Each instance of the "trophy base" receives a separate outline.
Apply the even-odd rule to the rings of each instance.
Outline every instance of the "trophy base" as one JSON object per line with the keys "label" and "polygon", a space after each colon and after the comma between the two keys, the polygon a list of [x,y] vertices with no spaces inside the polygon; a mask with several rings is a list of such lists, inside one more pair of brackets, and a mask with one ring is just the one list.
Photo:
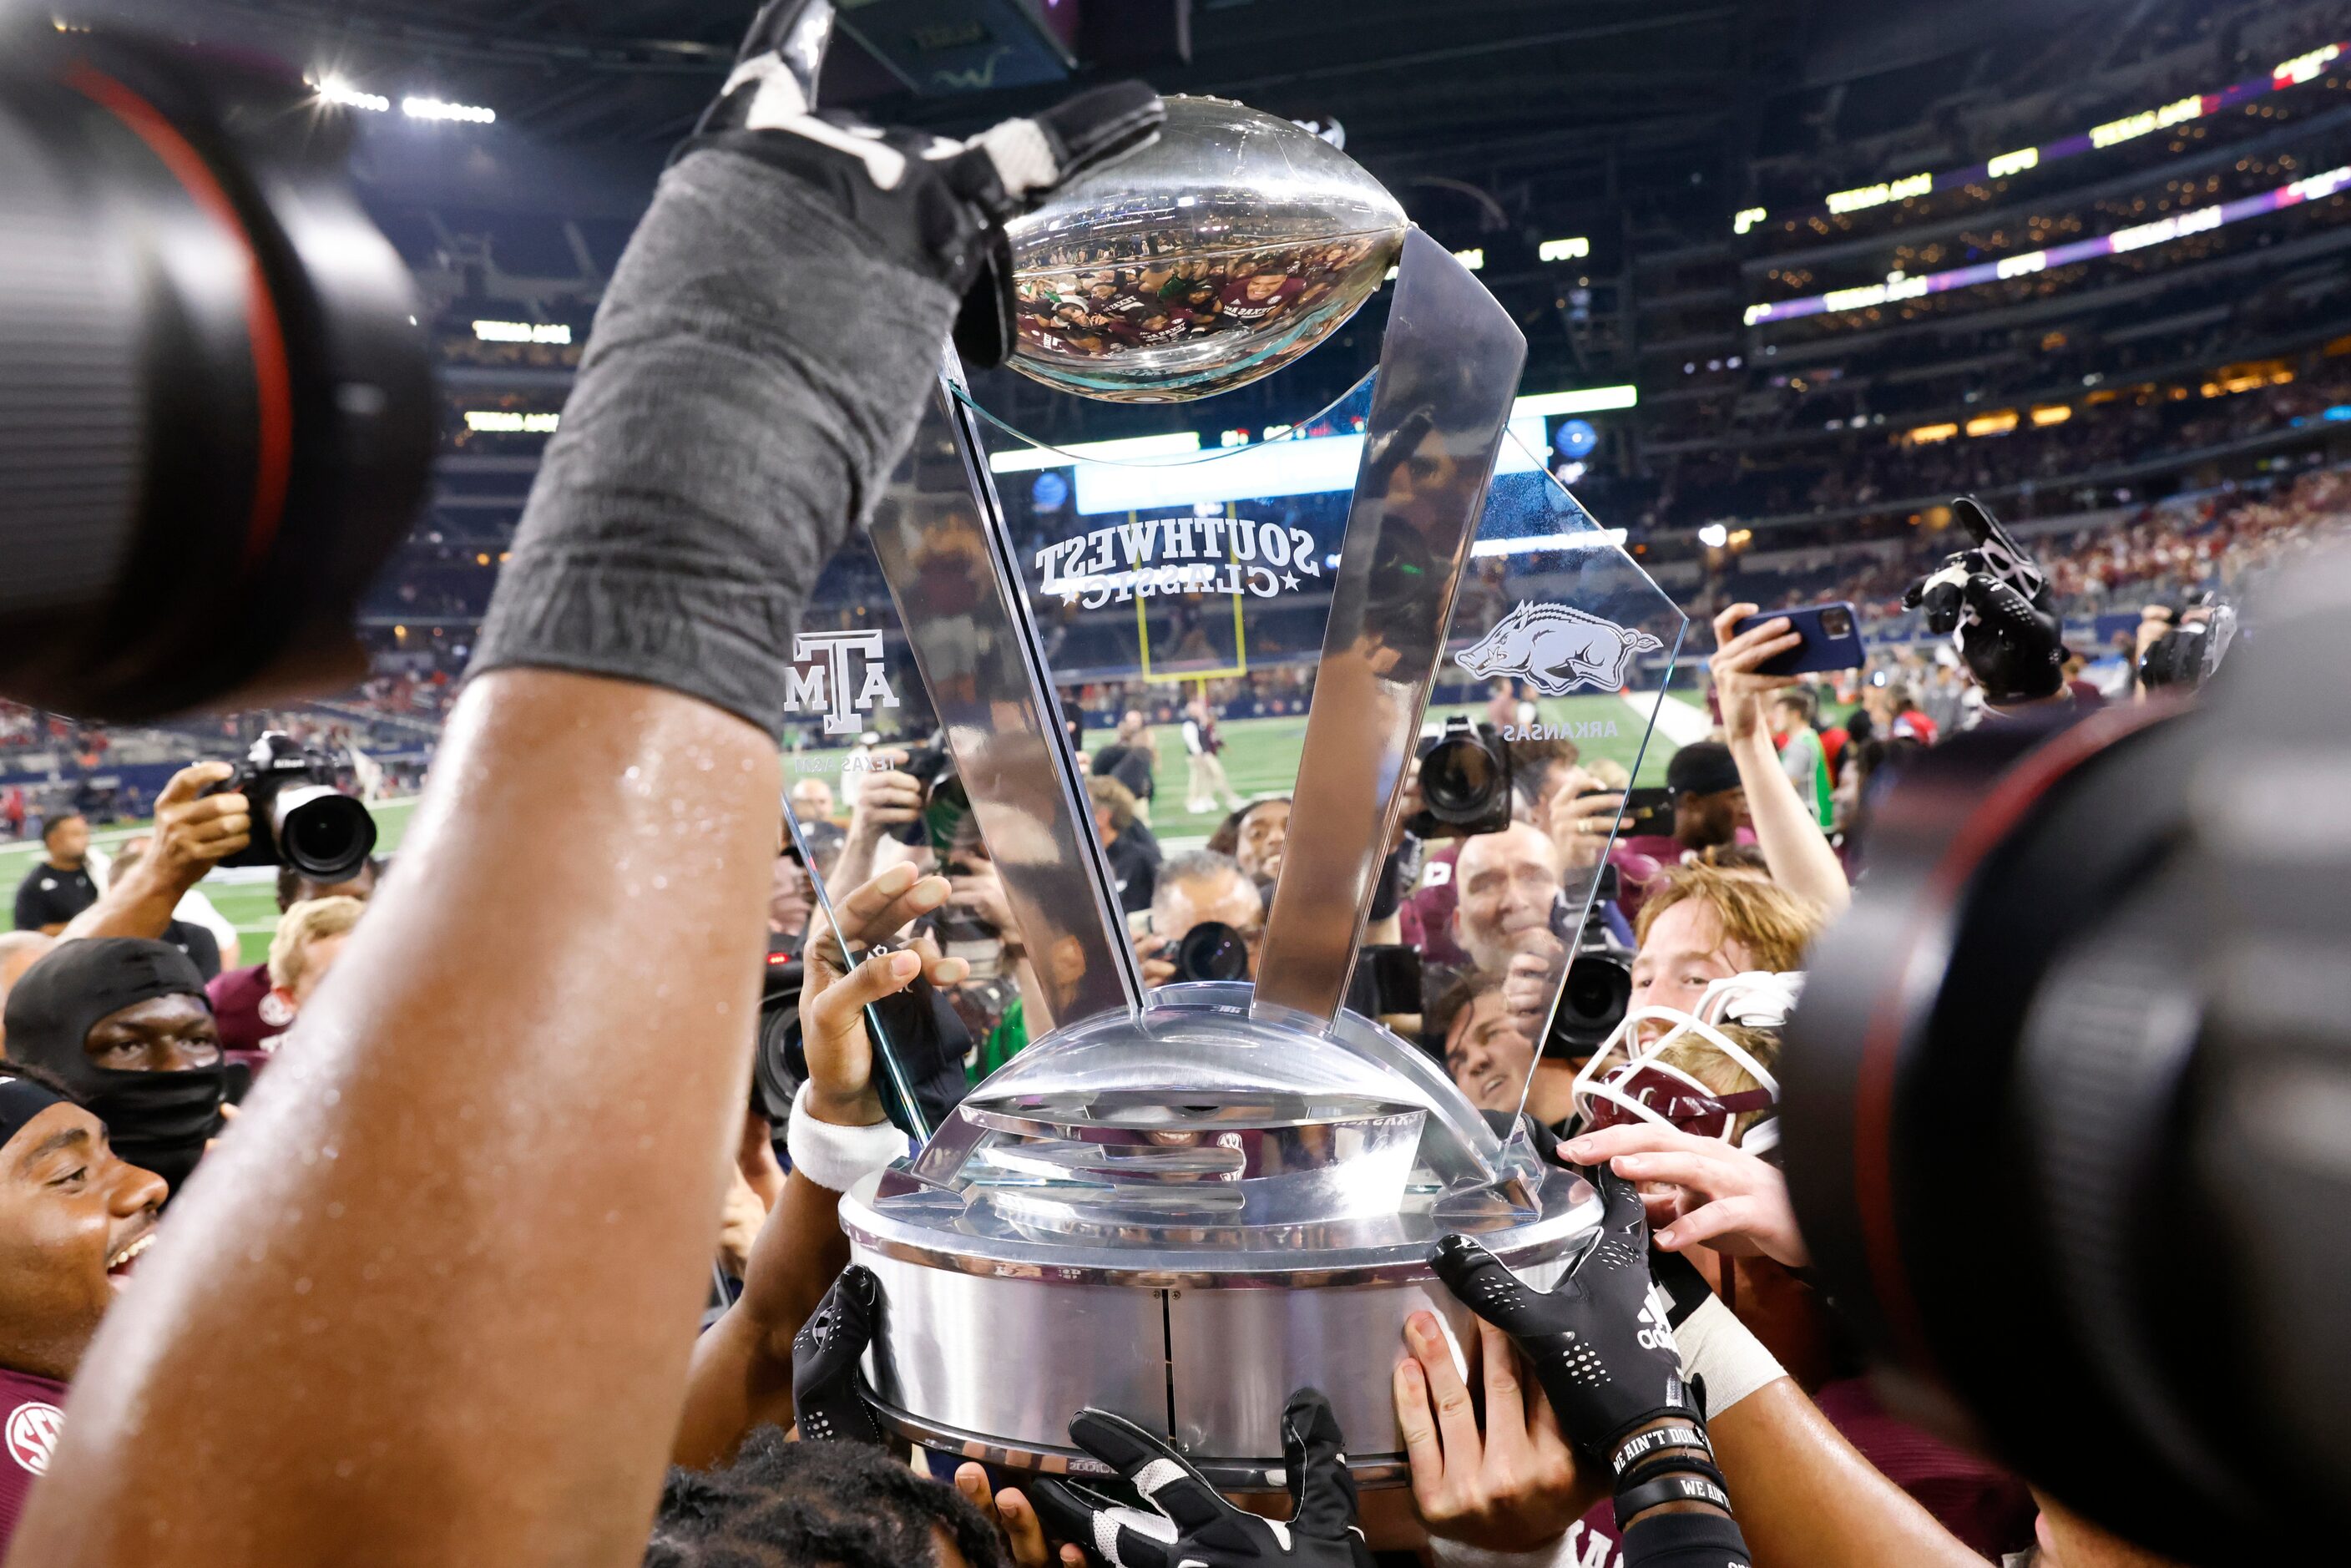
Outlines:
{"label": "trophy base", "polygon": [[[1018,1246],[942,1250],[938,1235],[913,1236],[873,1207],[875,1177],[844,1197],[841,1211],[856,1261],[872,1270],[882,1282],[883,1322],[864,1370],[884,1425],[921,1446],[1014,1469],[1097,1476],[1102,1468],[1068,1443],[1068,1421],[1086,1406],[1109,1409],[1171,1439],[1220,1489],[1238,1492],[1282,1490],[1280,1416],[1292,1391],[1311,1385],[1330,1397],[1360,1486],[1404,1486],[1409,1476],[1392,1403],[1392,1369],[1405,1354],[1404,1323],[1416,1311],[1436,1314],[1467,1377],[1475,1364],[1476,1319],[1426,1267],[1435,1236],[1382,1247],[1318,1247],[1311,1235],[1270,1254],[1160,1246],[1058,1248],[1048,1263]],[[1588,1183],[1555,1167],[1542,1185],[1540,1213],[1513,1225],[1465,1227],[1539,1288],[1553,1284],[1597,1227],[1602,1205]]]}

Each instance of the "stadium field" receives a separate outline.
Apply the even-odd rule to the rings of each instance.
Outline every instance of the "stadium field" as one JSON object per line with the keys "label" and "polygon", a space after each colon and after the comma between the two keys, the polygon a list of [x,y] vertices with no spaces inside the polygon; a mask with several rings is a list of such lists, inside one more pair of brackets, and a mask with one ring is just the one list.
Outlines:
{"label": "stadium field", "polygon": [[[1244,799],[1290,791],[1295,781],[1307,719],[1298,716],[1228,721],[1219,727],[1227,744],[1223,760],[1233,789]],[[1577,741],[1586,758],[1610,758],[1631,768],[1641,752],[1641,716],[1624,699],[1613,696],[1573,696],[1542,701],[1540,714],[1544,724],[1573,724],[1600,731],[1595,737]],[[1178,726],[1158,727],[1157,796],[1153,813],[1154,832],[1167,848],[1179,850],[1205,839],[1223,818],[1221,808],[1198,816],[1186,810],[1187,763]],[[788,780],[814,776],[838,782],[845,752],[799,752],[787,759]],[[1661,729],[1641,763],[1639,784],[1662,784],[1666,762],[1677,747]],[[1105,732],[1089,734],[1090,749],[1107,742]],[[1437,722],[1458,709],[1434,709],[1429,717]]]}
{"label": "stadium field", "polygon": [[[1243,799],[1289,791],[1294,783],[1307,720],[1296,716],[1232,721],[1224,724],[1226,771],[1234,789]],[[1614,696],[1573,696],[1541,703],[1541,722],[1599,727],[1598,735],[1578,741],[1586,758],[1610,758],[1632,768],[1640,754],[1641,729],[1635,708]],[[214,904],[241,931],[246,962],[258,962],[276,924],[275,873],[256,868],[215,873],[203,886]],[[1160,727],[1155,831],[1172,851],[1203,841],[1222,818],[1221,810],[1196,816],[1186,810],[1187,769],[1179,727]],[[375,803],[381,854],[397,852],[417,801],[413,797]],[[826,778],[837,785],[847,751],[811,751],[786,758],[786,782],[810,776]],[[41,855],[39,843],[0,845],[0,892],[13,896],[14,889]],[[1640,784],[1662,784],[1666,762],[1677,747],[1661,727],[1640,763]],[[144,821],[100,828],[93,835],[95,845],[106,851],[149,828]],[[1458,710],[1435,710],[1433,721]]]}

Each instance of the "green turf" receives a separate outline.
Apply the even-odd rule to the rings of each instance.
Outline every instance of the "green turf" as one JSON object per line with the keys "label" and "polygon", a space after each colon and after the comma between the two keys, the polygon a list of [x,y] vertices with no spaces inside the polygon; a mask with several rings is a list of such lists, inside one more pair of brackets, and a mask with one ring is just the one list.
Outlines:
{"label": "green turf", "polygon": [[[1232,789],[1245,800],[1261,794],[1289,792],[1294,784],[1307,720],[1301,716],[1228,721],[1219,727],[1227,746],[1222,757]],[[1612,758],[1633,768],[1641,745],[1641,722],[1631,706],[1615,696],[1581,695],[1546,700],[1540,705],[1542,723],[1614,724],[1616,733],[1577,741],[1585,758]],[[1166,726],[1156,730],[1159,751],[1153,828],[1162,841],[1206,838],[1223,818],[1221,807],[1197,816],[1186,810],[1188,768],[1178,726]],[[845,751],[809,751],[787,758],[788,780],[818,776],[838,785]],[[1661,734],[1649,747],[1637,781],[1644,785],[1662,785],[1665,765],[1676,747]],[[1432,708],[1428,719],[1437,723],[1458,710],[1482,717],[1482,709]],[[1088,737],[1090,747],[1106,743],[1100,732]]]}
{"label": "green turf", "polygon": [[[1241,798],[1290,791],[1294,784],[1306,721],[1298,716],[1230,721],[1220,727],[1228,746],[1223,755],[1229,782]],[[1585,758],[1608,758],[1633,768],[1641,745],[1641,727],[1634,708],[1615,696],[1581,695],[1546,700],[1540,705],[1543,723],[1614,724],[1616,733],[1577,741]],[[1162,840],[1192,841],[1207,837],[1222,819],[1221,808],[1198,816],[1186,811],[1187,765],[1179,727],[1161,727],[1154,829]],[[246,962],[256,961],[277,921],[273,876],[227,873],[207,880],[204,891],[244,936]],[[838,785],[846,751],[808,751],[787,758],[787,782],[816,776]],[[413,798],[376,804],[380,852],[389,854],[398,850],[416,804]],[[40,854],[38,841],[0,846],[0,893],[9,896]],[[1662,784],[1665,764],[1676,747],[1661,732],[1649,747],[1637,782],[1646,785]],[[93,834],[97,845],[107,849],[149,829],[143,822],[109,826]],[[1481,710],[1437,708],[1428,715],[1433,723],[1461,710],[1481,717]]]}

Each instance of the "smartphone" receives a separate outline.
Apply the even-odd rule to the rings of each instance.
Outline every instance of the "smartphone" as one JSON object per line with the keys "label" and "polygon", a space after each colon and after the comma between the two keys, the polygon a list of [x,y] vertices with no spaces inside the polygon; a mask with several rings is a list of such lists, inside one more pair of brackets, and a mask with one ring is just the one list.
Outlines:
{"label": "smartphone", "polygon": [[1633,789],[1625,792],[1621,815],[1620,836],[1671,836],[1674,831],[1675,809],[1671,793],[1664,788]]}
{"label": "smartphone", "polygon": [[1758,674],[1785,675],[1859,668],[1867,662],[1854,606],[1848,601],[1810,607],[1771,611],[1738,622],[1731,630],[1735,636],[1772,620],[1784,618],[1803,640],[1801,644],[1756,666]]}
{"label": "smartphone", "polygon": [[[1670,836],[1674,830],[1674,805],[1670,792],[1662,787],[1624,790],[1620,811],[1621,822],[1618,831],[1619,836]],[[1604,789],[1582,791],[1582,797],[1615,793]]]}

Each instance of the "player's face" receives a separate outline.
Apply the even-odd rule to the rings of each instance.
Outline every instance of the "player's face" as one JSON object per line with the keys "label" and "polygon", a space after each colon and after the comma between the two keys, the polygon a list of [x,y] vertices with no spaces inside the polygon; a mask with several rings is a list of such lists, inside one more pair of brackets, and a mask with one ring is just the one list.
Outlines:
{"label": "player's face", "polygon": [[104,1070],[135,1071],[173,1071],[210,1067],[218,1064],[222,1048],[212,1011],[201,996],[176,994],[150,998],[107,1015],[90,1027],[84,1040],[84,1051],[93,1065]]}
{"label": "player's face", "polygon": [[1653,923],[1634,961],[1629,1007],[1635,1009],[1646,1007],[1667,1008],[1694,1012],[1709,983],[1756,968],[1753,955],[1740,943],[1726,936],[1714,908],[1697,899],[1687,899],[1666,909]]}
{"label": "player's face", "polygon": [[101,1123],[80,1107],[58,1103],[39,1113],[0,1149],[0,1362],[36,1375],[68,1379],[155,1222],[167,1191],[162,1180],[112,1155]]}
{"label": "player's face", "polygon": [[1447,1072],[1479,1110],[1515,1111],[1535,1056],[1531,1045],[1508,1017],[1503,997],[1498,989],[1479,997],[1455,1021],[1446,1042]]}
{"label": "player's face", "polygon": [[1236,858],[1242,869],[1254,879],[1262,882],[1278,878],[1286,845],[1287,832],[1291,812],[1290,801],[1271,801],[1252,809],[1240,825]]}

